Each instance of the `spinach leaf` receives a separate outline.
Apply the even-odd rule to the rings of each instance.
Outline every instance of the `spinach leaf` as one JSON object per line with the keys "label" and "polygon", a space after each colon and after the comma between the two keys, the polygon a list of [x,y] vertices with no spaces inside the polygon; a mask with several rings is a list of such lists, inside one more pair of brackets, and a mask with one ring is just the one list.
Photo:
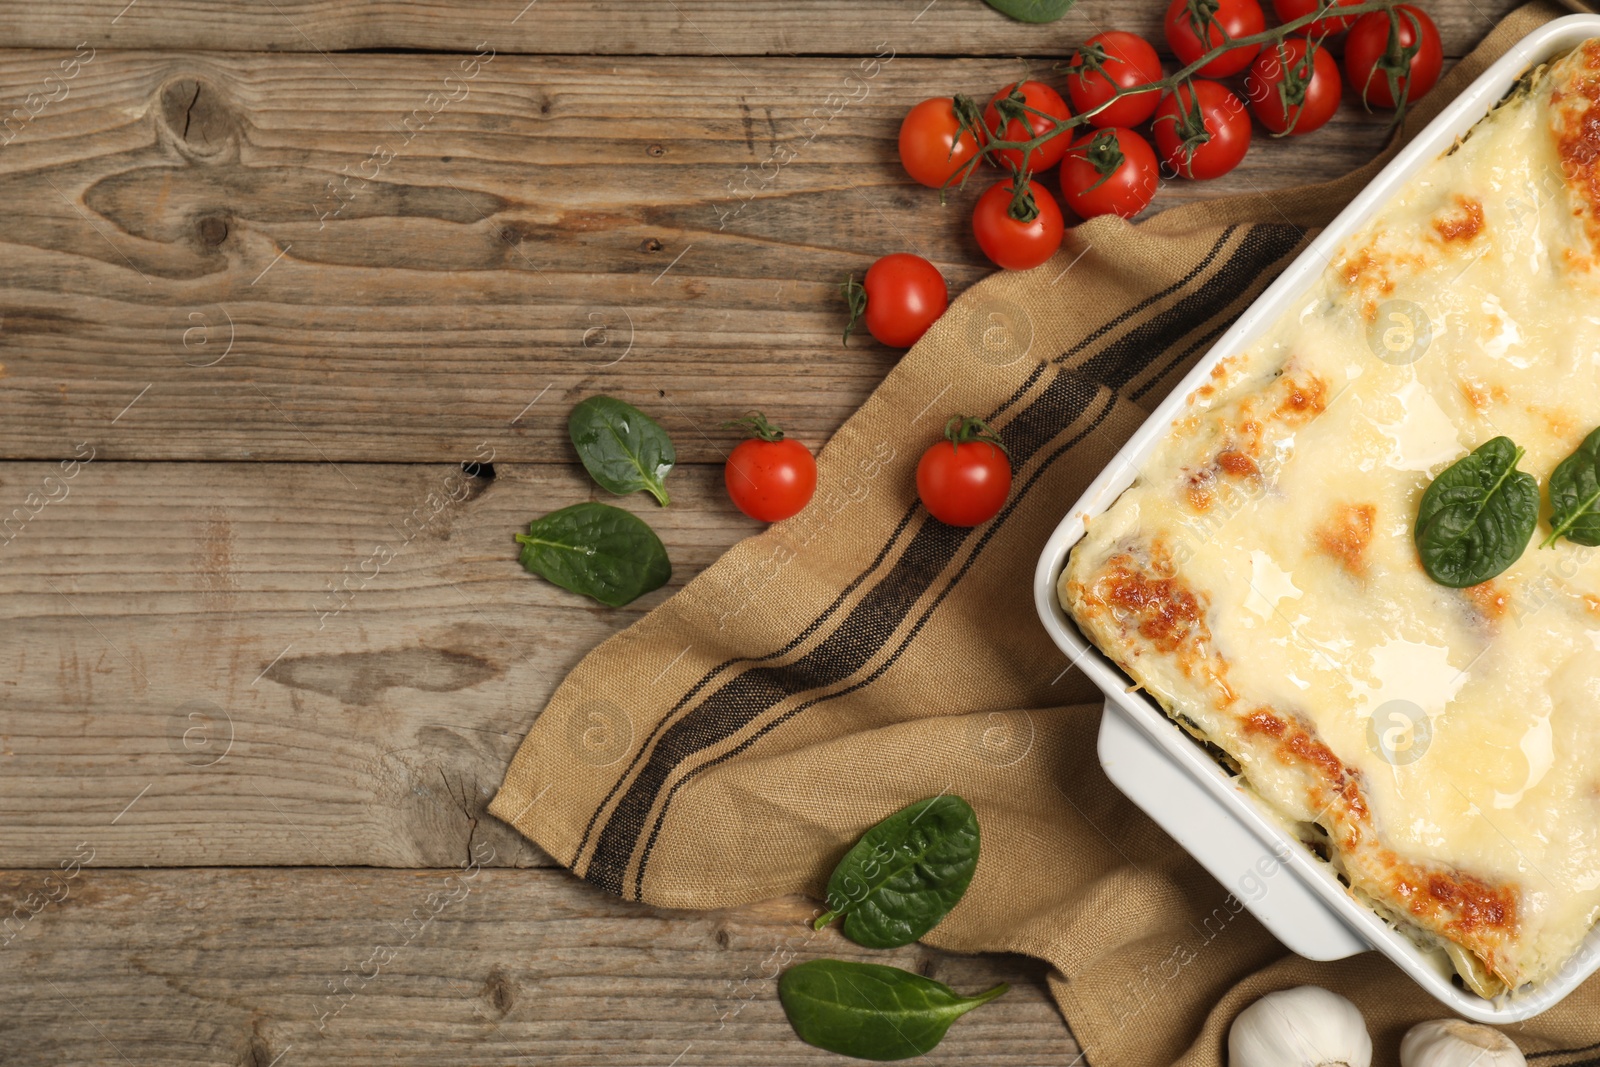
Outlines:
{"label": "spinach leaf", "polygon": [[619,607],[663,585],[671,576],[670,562],[661,540],[645,522],[625,510],[595,502],[585,502],[554,511],[530,523],[528,533],[515,535],[522,546],[520,560],[524,568],[564,588],[591,597],[608,606]]}
{"label": "spinach leaf", "polygon": [[945,985],[895,967],[819,958],[786,970],[779,982],[779,996],[793,1029],[803,1041],[832,1052],[864,1059],[883,1061],[905,1059],[925,1054],[938,1044],[956,1018],[1008,991],[1005,983],[973,997],[961,997]]}
{"label": "spinach leaf", "polygon": [[659,424],[631,404],[598,394],[583,401],[575,407],[569,418],[569,435],[585,467],[597,483],[614,494],[624,495],[647,489],[663,507],[670,503],[663,481],[676,463],[675,449],[669,437]]}
{"label": "spinach leaf", "polygon": [[828,911],[813,924],[819,930],[843,914],[845,935],[860,945],[875,948],[893,948],[916,941],[941,921],[965,893],[977,866],[981,831],[973,808],[958,796],[943,795],[914,803],[872,827],[842,859],[831,876],[827,889]]}
{"label": "spinach leaf", "polygon": [[1037,23],[1051,22],[1060,19],[1072,8],[1076,0],[987,0],[990,6],[1015,19],[1026,22]]}
{"label": "spinach leaf", "polygon": [[1552,512],[1551,518],[1552,532],[1540,547],[1551,547],[1563,536],[1575,543],[1586,546],[1600,546],[1600,429],[1596,429],[1584,441],[1575,452],[1556,467],[1547,482]]}
{"label": "spinach leaf", "polygon": [[1463,588],[1479,584],[1501,573],[1521,556],[1537,524],[1540,494],[1536,479],[1515,468],[1524,451],[1503,435],[1490,440],[1442,472],[1424,492],[1413,534],[1425,570],[1437,582],[1448,587]]}

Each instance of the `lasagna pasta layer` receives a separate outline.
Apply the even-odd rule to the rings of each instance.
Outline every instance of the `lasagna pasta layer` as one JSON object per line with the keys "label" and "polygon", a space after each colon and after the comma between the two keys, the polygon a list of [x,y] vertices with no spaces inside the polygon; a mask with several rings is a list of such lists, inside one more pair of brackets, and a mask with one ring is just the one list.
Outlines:
{"label": "lasagna pasta layer", "polygon": [[1473,448],[1502,433],[1527,450],[1519,466],[1543,482],[1600,421],[1600,39],[1535,72],[1451,151],[1421,171],[1331,259],[1319,281],[1259,342],[1219,363],[1130,487],[1076,545],[1057,592],[1083,633],[1197,736],[1219,747],[1253,793],[1330,858],[1355,895],[1452,962],[1471,988],[1490,996],[1551,975],[1574,953],[1600,914],[1600,550],[1564,542],[1542,551],[1548,517],[1518,561],[1496,579],[1463,591],[1436,585],[1422,569],[1411,536],[1420,498],[1432,477]]}

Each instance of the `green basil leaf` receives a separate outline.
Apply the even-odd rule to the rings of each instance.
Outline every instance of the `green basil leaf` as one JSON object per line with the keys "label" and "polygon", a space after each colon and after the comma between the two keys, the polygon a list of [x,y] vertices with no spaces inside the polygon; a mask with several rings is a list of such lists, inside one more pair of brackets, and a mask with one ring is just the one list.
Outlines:
{"label": "green basil leaf", "polygon": [[1045,23],[1060,19],[1074,6],[1075,0],[987,0],[990,6],[1017,20],[1033,23]]}
{"label": "green basil leaf", "polygon": [[524,568],[564,588],[591,597],[607,606],[619,607],[663,585],[671,577],[671,567],[664,545],[648,524],[625,510],[596,502],[585,502],[554,511],[530,523],[528,533],[516,535]]}
{"label": "green basil leaf", "polygon": [[871,828],[837,865],[826,890],[830,910],[813,924],[819,930],[843,914],[845,935],[860,945],[875,948],[893,948],[914,942],[936,926],[963,896],[973,876],[980,852],[980,828],[974,810],[963,799],[947,794],[910,805]]}
{"label": "green basil leaf", "polygon": [[1552,532],[1541,547],[1552,547],[1561,536],[1583,546],[1600,546],[1600,429],[1596,429],[1584,441],[1575,452],[1556,467],[1547,481],[1552,513],[1551,518]]}
{"label": "green basil leaf", "polygon": [[1540,498],[1537,480],[1515,468],[1524,451],[1503,435],[1490,440],[1442,472],[1424,492],[1413,534],[1425,570],[1437,582],[1448,587],[1461,588],[1477,585],[1501,573],[1521,556],[1537,524]]}
{"label": "green basil leaf", "polygon": [[669,437],[659,424],[631,404],[598,394],[583,401],[575,407],[569,418],[569,433],[573,444],[586,469],[599,485],[617,495],[624,495],[647,489],[663,507],[670,502],[663,481],[676,463],[675,449]]}
{"label": "green basil leaf", "polygon": [[923,1055],[937,1046],[955,1019],[1006,992],[1009,987],[1004,983],[974,997],[960,997],[946,985],[895,967],[820,958],[790,968],[779,980],[779,997],[793,1029],[804,1042],[838,1054],[876,1061],[898,1060]]}

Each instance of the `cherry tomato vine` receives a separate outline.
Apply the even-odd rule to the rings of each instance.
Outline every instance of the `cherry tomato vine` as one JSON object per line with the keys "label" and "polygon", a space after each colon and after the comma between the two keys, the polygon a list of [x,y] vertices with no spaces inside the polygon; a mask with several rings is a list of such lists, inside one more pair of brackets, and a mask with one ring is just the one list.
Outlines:
{"label": "cherry tomato vine", "polygon": [[[1217,136],[1192,103],[1202,95],[1194,87],[1207,72],[1244,70],[1259,56],[1275,55],[1277,62],[1269,92],[1285,117],[1283,131],[1272,130],[1275,136],[1300,132],[1301,110],[1317,70],[1313,58],[1321,36],[1310,37],[1312,57],[1288,47],[1289,38],[1315,24],[1336,28],[1374,15],[1387,22],[1387,36],[1369,75],[1358,84],[1364,101],[1396,109],[1395,125],[1403,121],[1407,104],[1430,89],[1438,71],[1426,53],[1430,40],[1416,8],[1399,0],[1319,0],[1285,23],[1253,33],[1231,35],[1219,14],[1225,0],[1176,0],[1169,15],[1184,18],[1198,41],[1213,45],[1167,76],[1145,80],[1105,77],[1108,51],[1099,43],[1087,43],[1064,70],[1079,82],[1097,74],[1095,102],[1068,116],[1033,106],[1018,86],[1008,86],[989,106],[1003,121],[985,126],[983,107],[960,93],[950,98],[958,135],[975,138],[975,146],[940,184],[941,196],[952,186],[961,187],[984,161],[1011,172],[1009,217],[1022,224],[1037,216],[1030,189],[1036,160],[1058,158],[1067,153],[1050,143],[1064,136],[1070,145],[1083,126],[1109,125],[1097,116],[1124,107],[1131,96],[1149,102],[1173,94],[1182,105],[1176,127],[1180,137],[1180,169]],[[1032,132],[1030,137],[1011,136],[1015,130]]]}

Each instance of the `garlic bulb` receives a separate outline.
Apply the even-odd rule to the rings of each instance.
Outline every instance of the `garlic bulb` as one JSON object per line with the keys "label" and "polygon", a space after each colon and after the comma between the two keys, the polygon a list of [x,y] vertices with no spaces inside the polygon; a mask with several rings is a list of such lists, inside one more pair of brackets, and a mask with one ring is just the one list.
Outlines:
{"label": "garlic bulb", "polygon": [[1305,986],[1269,993],[1241,1012],[1229,1031],[1229,1067],[1371,1067],[1372,1044],[1361,1013],[1348,999],[1316,986]]}
{"label": "garlic bulb", "polygon": [[1405,1035],[1400,1048],[1400,1060],[1403,1067],[1526,1067],[1525,1057],[1510,1039],[1496,1029],[1455,1019],[1441,1019],[1418,1024]]}

